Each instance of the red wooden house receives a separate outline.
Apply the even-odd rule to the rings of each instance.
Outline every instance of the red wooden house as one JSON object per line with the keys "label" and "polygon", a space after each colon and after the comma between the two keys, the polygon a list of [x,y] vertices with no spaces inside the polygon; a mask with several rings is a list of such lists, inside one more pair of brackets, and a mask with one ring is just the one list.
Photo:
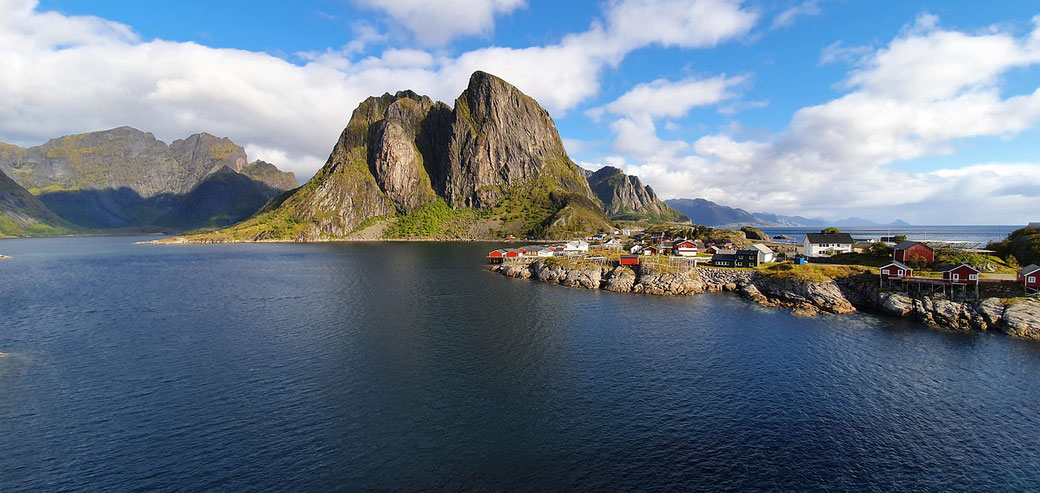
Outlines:
{"label": "red wooden house", "polygon": [[913,277],[913,269],[898,261],[894,261],[880,268],[880,278],[887,280],[905,280]]}
{"label": "red wooden house", "polygon": [[675,255],[686,256],[696,256],[698,252],[698,248],[696,243],[692,241],[683,239],[684,240],[678,240],[672,243],[672,250]]}
{"label": "red wooden house", "polygon": [[915,261],[929,263],[934,262],[934,250],[929,246],[919,242],[909,241],[905,241],[898,244],[894,247],[894,260],[899,262],[906,263]]}
{"label": "red wooden house", "polygon": [[965,264],[962,264],[944,272],[943,273],[943,281],[951,284],[964,285],[972,285],[977,286],[979,282],[979,277],[980,271],[969,265]]}
{"label": "red wooden house", "polygon": [[1020,269],[1017,273],[1016,281],[1028,289],[1040,289],[1040,266],[1032,264]]}
{"label": "red wooden house", "polygon": [[524,253],[519,250],[515,249],[507,249],[504,253],[504,257],[507,258],[517,258],[522,256],[523,254]]}
{"label": "red wooden house", "polygon": [[632,266],[639,265],[639,260],[638,255],[620,255],[620,265],[625,266]]}
{"label": "red wooden house", "polygon": [[659,249],[655,246],[647,246],[640,251],[644,255],[658,255],[659,253]]}

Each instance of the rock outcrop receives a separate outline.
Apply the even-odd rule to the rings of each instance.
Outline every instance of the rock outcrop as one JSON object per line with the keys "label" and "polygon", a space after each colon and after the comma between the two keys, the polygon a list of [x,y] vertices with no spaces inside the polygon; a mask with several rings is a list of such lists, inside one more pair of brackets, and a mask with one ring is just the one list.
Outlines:
{"label": "rock outcrop", "polygon": [[[370,221],[392,216],[407,216],[443,202],[453,210],[472,208],[486,211],[481,218],[500,222],[499,227],[519,234],[561,237],[569,233],[607,227],[606,218],[578,167],[569,159],[551,117],[537,102],[503,80],[483,72],[475,72],[453,108],[409,90],[366,99],[355,111],[325,165],[310,181],[279,202],[276,207],[243,224],[214,234],[229,240],[293,239],[302,241],[343,237]],[[502,211],[490,210],[508,201]]]}
{"label": "rock outcrop", "polygon": [[660,272],[643,265],[633,269],[625,266],[607,267],[576,259],[538,260],[531,263],[509,263],[492,269],[514,278],[529,278],[566,285],[623,293],[627,292],[660,295],[691,295],[706,292],[732,291],[763,306],[787,308],[797,315],[812,316],[820,313],[845,314],[860,309],[913,319],[934,327],[964,331],[975,330],[979,331],[994,330],[1018,337],[1040,339],[1040,300],[1005,300],[990,298],[977,302],[949,300],[941,296],[912,297],[904,293],[879,292],[865,276],[854,276],[823,282],[803,282],[792,278],[782,279],[756,271],[707,268]]}
{"label": "rock outcrop", "polygon": [[613,218],[620,219],[643,219],[667,221],[686,220],[684,216],[661,201],[650,186],[644,186],[638,177],[626,175],[623,171],[614,167],[606,166],[588,175],[588,181],[592,191],[603,204],[605,212]]}

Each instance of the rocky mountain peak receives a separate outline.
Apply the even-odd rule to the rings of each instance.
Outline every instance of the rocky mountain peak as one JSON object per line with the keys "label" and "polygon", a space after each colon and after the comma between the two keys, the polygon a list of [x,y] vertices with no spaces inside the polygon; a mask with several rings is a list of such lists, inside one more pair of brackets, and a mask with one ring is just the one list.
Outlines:
{"label": "rocky mountain peak", "polygon": [[650,186],[644,186],[638,177],[629,175],[619,168],[606,166],[588,175],[588,181],[592,190],[603,204],[605,212],[612,217],[627,218],[641,218],[663,220],[674,220],[681,219],[681,214],[662,202]]}

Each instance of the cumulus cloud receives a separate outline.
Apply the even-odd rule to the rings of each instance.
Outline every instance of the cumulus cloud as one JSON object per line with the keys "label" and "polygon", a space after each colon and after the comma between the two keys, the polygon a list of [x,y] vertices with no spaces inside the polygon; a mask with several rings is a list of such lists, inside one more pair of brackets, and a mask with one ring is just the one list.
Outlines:
{"label": "cumulus cloud", "polygon": [[426,45],[442,45],[458,37],[485,34],[494,27],[494,19],[496,15],[507,14],[526,5],[526,0],[440,0],[436,1],[422,0],[354,0],[357,5],[381,10],[394,21],[410,31],[417,40]]}
{"label": "cumulus cloud", "polygon": [[[736,0],[614,0],[605,4],[602,16],[585,31],[564,36],[558,43],[524,48],[488,47],[450,56],[419,49],[388,49],[376,56],[359,56],[367,46],[385,41],[385,36],[366,23],[355,26],[356,38],[338,49],[298,54],[298,64],[263,53],[160,40],[142,41],[130,26],[99,18],[40,11],[34,0],[0,0],[0,101],[0,139],[16,144],[34,145],[54,136],[130,125],[152,132],[167,142],[201,131],[230,137],[248,146],[252,158],[262,158],[297,173],[304,179],[321,165],[357,104],[367,96],[409,88],[449,102],[461,92],[473,70],[485,70],[511,81],[558,116],[599,92],[599,76],[604,67],[617,64],[633,50],[652,45],[692,48],[708,47],[746,34],[757,18]],[[523,1],[471,2],[367,2],[394,18],[402,12],[433,8],[446,12],[474,7],[478,26],[490,26],[483,19],[524,6]],[[433,27],[438,12],[421,17],[425,27]],[[466,35],[449,27],[442,36]],[[637,28],[636,19],[649,23]]]}
{"label": "cumulus cloud", "polygon": [[[989,164],[924,172],[896,164],[925,156],[953,153],[959,139],[982,137],[1011,137],[1040,123],[1040,89],[1017,95],[1002,95],[1001,76],[1011,69],[1040,63],[1040,24],[1024,38],[996,30],[978,34],[938,29],[934,19],[927,15],[885,46],[861,57],[840,86],[850,92],[829,102],[796,111],[786,131],[763,139],[740,139],[722,132],[697,139],[688,153],[684,142],[659,141],[651,121],[621,117],[615,125],[615,150],[625,157],[645,164],[628,164],[628,171],[639,174],[665,197],[697,195],[744,208],[794,214],[834,216],[867,211],[924,223],[1022,222],[1036,212],[1040,163]],[[640,133],[652,146],[641,147],[632,141]],[[906,205],[928,205],[907,209]]]}

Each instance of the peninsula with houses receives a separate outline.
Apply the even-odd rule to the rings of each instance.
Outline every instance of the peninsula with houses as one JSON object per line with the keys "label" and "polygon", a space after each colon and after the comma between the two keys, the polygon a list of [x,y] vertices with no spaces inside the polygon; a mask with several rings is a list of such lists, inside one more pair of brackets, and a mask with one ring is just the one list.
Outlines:
{"label": "peninsula with houses", "polygon": [[[742,238],[711,238],[717,230],[672,227],[654,231],[621,232],[616,228],[598,235],[559,244],[523,246],[493,250],[487,255],[491,270],[510,277],[556,283],[567,286],[656,295],[691,295],[709,292],[731,291],[762,305],[787,308],[800,315],[843,314],[859,310],[916,319],[933,327],[955,330],[1000,331],[1016,337],[1040,339],[1040,267],[1035,262],[1018,268],[1018,257],[1007,252],[1019,239],[1040,237],[1040,229],[1032,226],[1014,232],[1005,241],[990,245],[992,249],[965,249],[900,238],[879,238],[873,241],[855,240],[850,234],[832,230],[806,234],[801,244]],[[1023,252],[1018,255],[1036,261],[1035,252]]]}

